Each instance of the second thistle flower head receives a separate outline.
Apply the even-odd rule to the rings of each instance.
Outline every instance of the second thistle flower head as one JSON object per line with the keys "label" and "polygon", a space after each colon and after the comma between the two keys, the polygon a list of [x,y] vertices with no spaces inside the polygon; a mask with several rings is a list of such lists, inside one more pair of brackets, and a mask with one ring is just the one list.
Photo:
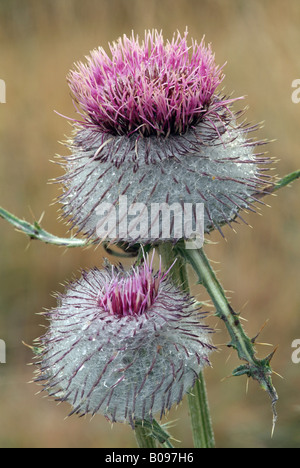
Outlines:
{"label": "second thistle flower head", "polygon": [[150,420],[158,412],[161,417],[175,403],[179,403],[184,395],[194,384],[201,369],[209,363],[208,357],[213,347],[210,343],[210,330],[203,323],[203,317],[193,298],[184,296],[160,269],[155,274],[152,267],[153,260],[145,259],[144,264],[126,273],[122,268],[111,267],[104,270],[95,269],[84,273],[79,280],[70,285],[66,293],[60,297],[58,306],[48,313],[50,326],[45,336],[40,339],[40,346],[43,350],[39,365],[39,376],[37,380],[44,382],[45,389],[58,400],[69,402],[73,408],[72,413],[85,414],[101,413],[112,421],[130,423],[133,427],[135,420]]}
{"label": "second thistle flower head", "polygon": [[[210,46],[194,41],[188,42],[188,33],[175,35],[171,41],[165,41],[161,33],[154,31],[146,31],[143,42],[133,35],[129,38],[125,36],[110,46],[110,56],[101,48],[93,51],[85,64],[79,62],[67,79],[81,118],[74,123],[74,138],[68,143],[73,155],[65,158],[64,192],[61,198],[64,214],[77,230],[91,237],[97,237],[100,215],[111,208],[110,213],[121,204],[120,196],[125,197],[128,207],[139,203],[148,207],[156,205],[157,210],[163,204],[183,206],[187,204],[193,207],[193,222],[197,221],[195,206],[201,202],[204,206],[204,231],[208,232],[234,220],[239,215],[239,211],[251,207],[258,194],[263,193],[266,182],[265,168],[260,170],[260,164],[268,162],[268,158],[254,152],[255,145],[262,144],[248,137],[246,133],[256,128],[236,123],[240,112],[234,113],[231,108],[234,99],[227,99],[216,91],[224,77],[221,67],[217,66]],[[136,234],[129,236],[123,225],[120,233],[113,228],[107,232],[109,240],[140,241],[151,242],[162,240],[156,229],[151,229],[158,216],[141,213],[141,205],[130,214],[139,212],[140,218],[136,217],[136,229],[130,230]],[[169,236],[175,241],[186,236],[174,232]],[[102,222],[110,224],[111,219],[105,218]]]}

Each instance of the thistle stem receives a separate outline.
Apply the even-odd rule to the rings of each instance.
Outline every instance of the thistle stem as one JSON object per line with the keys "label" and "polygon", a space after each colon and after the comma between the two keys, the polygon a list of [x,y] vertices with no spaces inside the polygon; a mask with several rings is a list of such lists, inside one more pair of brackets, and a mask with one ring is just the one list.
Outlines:
{"label": "thistle stem", "polygon": [[260,385],[269,395],[272,401],[273,419],[273,430],[277,419],[277,415],[275,406],[278,398],[275,388],[273,386],[271,378],[272,370],[270,366],[270,361],[275,351],[271,353],[265,358],[261,360],[257,358],[254,346],[255,342],[255,338],[251,340],[245,333],[240,322],[238,314],[234,312],[226,297],[225,293],[214,272],[205,254],[203,249],[196,250],[186,249],[181,246],[177,248],[183,258],[189,262],[198,276],[200,282],[207,290],[216,308],[216,314],[225,324],[231,340],[228,345],[236,350],[240,359],[246,362],[233,371],[233,376],[245,375],[258,381]]}
{"label": "thistle stem", "polygon": [[188,396],[190,415],[193,429],[194,445],[198,448],[215,448],[215,442],[211,419],[207,396],[206,385],[203,372],[200,372],[198,379],[192,391]]}
{"label": "thistle stem", "polygon": [[48,244],[53,244],[58,246],[73,247],[85,247],[93,243],[85,239],[75,238],[61,238],[54,235],[44,230],[36,220],[32,225],[28,222],[17,217],[0,206],[0,218],[4,219],[14,226],[19,231],[27,235],[31,239],[36,239]]}
{"label": "thistle stem", "polygon": [[[188,400],[194,444],[195,448],[215,448],[215,443],[209,408],[206,387],[204,377],[201,371],[195,385],[188,396]],[[185,263],[182,258],[178,255],[176,247],[173,248],[172,244],[168,243],[160,244],[158,248],[165,268],[169,268],[176,258],[176,262],[170,271],[172,277],[174,282],[179,285],[184,292],[189,292],[189,287],[188,276]]]}
{"label": "thistle stem", "polygon": [[154,438],[149,434],[149,430],[145,427],[141,426],[137,426],[135,429],[135,435],[139,448],[157,448],[156,442]]}
{"label": "thistle stem", "polygon": [[145,420],[140,422],[139,420],[135,422],[135,433],[138,444],[140,448],[156,448],[156,440],[163,448],[174,448],[170,440],[171,436],[166,430],[164,426],[159,424],[154,418],[152,421]]}

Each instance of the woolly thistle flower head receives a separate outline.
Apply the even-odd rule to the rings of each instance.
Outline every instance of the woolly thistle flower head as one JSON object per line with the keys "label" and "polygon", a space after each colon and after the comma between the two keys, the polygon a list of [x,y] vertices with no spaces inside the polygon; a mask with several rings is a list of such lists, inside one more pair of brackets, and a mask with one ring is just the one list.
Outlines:
{"label": "woolly thistle flower head", "polygon": [[47,313],[50,323],[49,331],[39,340],[43,351],[40,357],[38,381],[42,381],[46,390],[58,400],[69,402],[73,408],[71,414],[103,413],[110,421],[129,422],[133,427],[135,420],[151,420],[155,412],[162,416],[175,403],[179,403],[184,395],[194,384],[201,369],[209,363],[208,357],[213,347],[210,342],[210,330],[203,323],[203,315],[196,306],[193,298],[184,296],[160,269],[155,274],[152,267],[153,255],[151,261],[147,257],[142,265],[125,272],[121,267],[108,267],[103,270],[94,269],[83,273],[81,278],[70,285],[66,293],[60,297],[58,307]]}
{"label": "woolly thistle flower head", "polygon": [[[69,73],[68,82],[81,119],[74,121],[74,136],[68,143],[72,152],[71,156],[64,158],[65,174],[62,178],[65,193],[59,198],[63,208],[63,214],[78,231],[89,237],[103,238],[103,226],[107,224],[107,239],[112,240],[151,242],[164,240],[157,226],[152,227],[157,217],[151,214],[150,207],[173,206],[193,206],[192,222],[197,223],[196,204],[204,204],[204,232],[229,224],[239,216],[239,211],[250,207],[263,192],[268,176],[260,165],[270,161],[260,153],[255,155],[254,148],[261,143],[249,138],[248,132],[257,128],[237,123],[240,112],[233,113],[231,106],[236,99],[227,99],[216,91],[224,77],[221,67],[217,66],[210,46],[192,40],[189,45],[187,31],[183,36],[177,33],[171,41],[164,41],[162,33],[155,31],[146,31],[143,42],[133,35],[129,38],[124,36],[110,46],[110,56],[101,48],[91,52],[86,64],[78,63],[75,69]],[[125,230],[120,218],[116,219],[116,211],[122,203],[119,196],[126,197],[127,214],[134,216],[135,228]],[[180,234],[171,229],[169,239],[176,241],[181,238],[186,238],[184,230]]]}

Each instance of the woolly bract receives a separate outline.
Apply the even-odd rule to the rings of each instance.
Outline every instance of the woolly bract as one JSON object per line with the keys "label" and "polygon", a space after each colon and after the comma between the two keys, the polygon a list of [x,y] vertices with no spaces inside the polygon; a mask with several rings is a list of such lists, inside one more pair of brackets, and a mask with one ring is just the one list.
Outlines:
{"label": "woolly bract", "polygon": [[157,412],[161,417],[175,403],[179,403],[186,392],[192,388],[202,368],[209,364],[208,356],[213,348],[210,342],[210,330],[203,323],[203,315],[195,305],[194,299],[183,295],[160,269],[155,275],[152,270],[152,262],[145,261],[143,266],[132,268],[128,273],[120,268],[113,267],[102,270],[95,269],[83,273],[81,278],[70,285],[65,294],[60,296],[58,306],[47,313],[50,324],[48,331],[38,342],[43,351],[39,359],[37,381],[43,382],[44,387],[55,399],[69,402],[73,408],[71,413],[92,414],[101,413],[112,421],[129,422],[133,427],[135,420],[150,420]]}

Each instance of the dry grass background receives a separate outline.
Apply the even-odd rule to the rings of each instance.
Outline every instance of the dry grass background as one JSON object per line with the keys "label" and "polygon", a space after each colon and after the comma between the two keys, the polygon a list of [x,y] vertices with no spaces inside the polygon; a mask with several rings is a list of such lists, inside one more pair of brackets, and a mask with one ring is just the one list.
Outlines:
{"label": "dry grass background", "polygon": [[[205,33],[207,43],[212,42],[218,64],[227,61],[225,85],[228,93],[233,90],[235,96],[246,95],[245,103],[249,105],[248,120],[255,122],[265,120],[264,129],[259,132],[259,137],[277,140],[268,147],[271,155],[281,160],[276,165],[276,173],[283,175],[299,167],[299,126],[300,106],[291,102],[291,82],[300,76],[299,42],[300,3],[296,0],[281,1],[275,0],[132,0],[0,0],[0,78],[5,80],[7,87],[7,103],[0,106],[0,205],[21,217],[32,220],[45,211],[43,227],[58,235],[66,235],[66,226],[57,220],[57,207],[50,204],[58,194],[58,186],[46,183],[61,173],[59,167],[49,162],[56,153],[65,154],[67,150],[58,142],[71,132],[68,122],[53,111],[74,117],[74,112],[65,78],[74,61],[83,60],[90,50],[131,32],[142,34],[145,28],[162,29],[166,38],[177,29],[183,31],[187,25],[191,36],[200,40]],[[231,298],[234,308],[241,311],[248,334],[253,337],[265,321],[270,320],[262,333],[261,341],[279,345],[272,367],[285,378],[273,377],[280,397],[278,405],[279,418],[273,439],[270,438],[271,414],[269,398],[255,383],[251,382],[246,396],[246,378],[234,378],[223,380],[239,362],[234,355],[223,345],[228,339],[222,323],[211,317],[211,324],[219,329],[214,339],[220,350],[212,358],[213,369],[206,370],[208,392],[218,447],[300,447],[300,366],[291,362],[292,340],[300,338],[299,237],[299,202],[300,188],[296,181],[292,188],[287,188],[267,200],[272,206],[261,209],[263,216],[249,215],[247,219],[254,229],[239,224],[236,235],[227,229],[225,242],[215,233],[210,238],[218,243],[207,248],[208,257],[217,262],[218,276]],[[22,345],[22,340],[29,343],[43,332],[39,325],[44,321],[36,313],[55,304],[51,291],[62,290],[61,284],[81,268],[102,265],[103,250],[65,250],[33,241],[27,250],[28,240],[0,220],[0,337],[7,343],[7,365],[0,365],[0,447],[132,447],[135,443],[131,429],[117,423],[112,429],[101,415],[91,419],[65,418],[68,408],[35,394],[39,387],[27,383],[32,377],[33,368],[26,364],[32,360],[31,351]],[[171,412],[170,419],[179,419],[173,433],[183,447],[192,447],[186,401],[178,409]],[[258,354],[262,357],[270,351],[269,347],[257,346]],[[195,287],[194,291],[200,300],[205,297],[201,289]]]}

